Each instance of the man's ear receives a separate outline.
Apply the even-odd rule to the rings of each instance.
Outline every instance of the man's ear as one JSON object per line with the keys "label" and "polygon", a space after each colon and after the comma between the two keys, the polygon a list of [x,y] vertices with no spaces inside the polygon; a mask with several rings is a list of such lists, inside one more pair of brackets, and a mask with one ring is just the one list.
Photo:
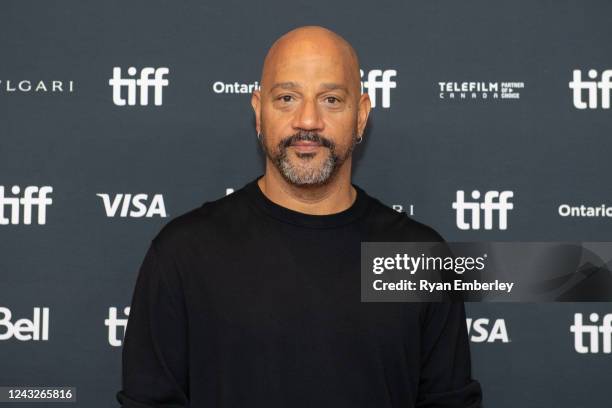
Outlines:
{"label": "man's ear", "polygon": [[251,104],[255,114],[256,126],[256,130],[259,134],[261,131],[261,124],[260,126],[261,120],[260,121],[261,115],[261,99],[260,91],[258,90],[254,90],[252,94],[251,100]]}
{"label": "man's ear", "polygon": [[359,133],[358,134],[359,136],[363,136],[364,131],[371,108],[371,102],[368,93],[363,93],[360,97],[358,108],[358,124],[357,128]]}

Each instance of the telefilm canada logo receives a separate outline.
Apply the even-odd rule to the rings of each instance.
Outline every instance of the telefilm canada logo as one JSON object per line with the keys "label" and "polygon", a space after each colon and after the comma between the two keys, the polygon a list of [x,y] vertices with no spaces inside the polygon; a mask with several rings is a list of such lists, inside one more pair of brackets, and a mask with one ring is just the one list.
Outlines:
{"label": "telefilm canada logo", "polygon": [[525,86],[525,82],[503,82],[497,81],[493,82],[477,81],[466,81],[462,82],[438,82],[438,97],[442,100],[453,101],[457,100],[462,101],[472,101],[477,100],[481,101],[512,100],[516,100],[520,99],[521,93]]}
{"label": "telefilm canada logo", "polygon": [[138,103],[141,106],[149,106],[149,101],[151,88],[153,95],[153,104],[156,106],[161,106],[163,102],[163,88],[169,85],[169,81],[165,76],[169,74],[169,68],[165,67],[156,68],[152,67],[145,67],[141,69],[139,74],[137,67],[128,67],[125,77],[123,73],[121,67],[113,67],[113,77],[109,79],[108,83],[112,88],[112,97],[113,103],[117,106],[134,106]]}
{"label": "telefilm canada logo", "polygon": [[[394,69],[372,69],[366,73],[360,68],[361,84],[361,92],[367,92],[370,98],[372,108],[379,106],[386,109],[391,108],[391,90],[397,87],[397,82],[394,80],[398,72]],[[250,94],[255,90],[260,90],[260,85],[258,81],[250,83],[242,83],[236,82],[230,83],[226,83],[222,81],[215,81],[212,85],[212,89],[215,94]]]}

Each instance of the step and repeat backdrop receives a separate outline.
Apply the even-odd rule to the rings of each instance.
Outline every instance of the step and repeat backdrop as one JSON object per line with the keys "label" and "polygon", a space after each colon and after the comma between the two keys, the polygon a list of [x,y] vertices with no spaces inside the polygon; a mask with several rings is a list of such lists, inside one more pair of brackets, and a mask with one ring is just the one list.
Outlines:
{"label": "step and repeat backdrop", "polygon": [[[373,108],[364,142],[356,147],[353,181],[386,204],[436,228],[448,241],[612,241],[612,184],[610,176],[612,145],[612,53],[612,3],[601,1],[477,1],[331,2],[320,0],[284,2],[205,1],[193,2],[147,1],[91,3],[71,0],[62,2],[7,1],[0,4],[0,386],[68,386],[76,388],[76,403],[34,403],[30,406],[116,407],[115,393],[120,389],[121,348],[137,273],[151,238],[171,219],[205,202],[226,196],[263,172],[264,157],[258,147],[249,95],[258,87],[263,59],[274,39],[300,25],[322,25],[344,36],[359,52],[363,91],[369,93]],[[612,298],[610,303],[468,303],[466,327],[471,341],[474,377],[482,383],[486,407],[609,407],[612,372]],[[0,403],[23,407],[29,403]]]}

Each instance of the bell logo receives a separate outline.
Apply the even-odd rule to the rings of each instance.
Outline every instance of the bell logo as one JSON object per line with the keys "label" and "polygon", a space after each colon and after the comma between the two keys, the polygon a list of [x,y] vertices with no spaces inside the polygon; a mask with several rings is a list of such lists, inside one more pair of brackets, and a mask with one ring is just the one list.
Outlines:
{"label": "bell logo", "polygon": [[[371,103],[371,107],[375,108],[377,104],[377,89],[381,89],[382,103],[382,108],[390,108],[390,92],[392,88],[396,88],[396,82],[390,80],[397,75],[397,70],[382,70],[376,69],[368,72],[366,81],[361,83],[361,93],[366,87]],[[360,69],[360,77],[364,77],[364,71]],[[383,78],[380,80],[377,78]]]}
{"label": "bell logo", "polygon": [[45,341],[49,339],[49,308],[47,307],[34,307],[33,319],[29,320],[24,318],[18,320],[14,323],[11,323],[12,314],[9,308],[4,307],[0,307],[0,340],[7,340],[14,337],[17,341]]}
{"label": "bell logo", "polygon": [[[612,87],[612,70],[607,70],[603,71],[600,81],[582,81],[582,70],[573,70],[573,81],[569,82],[569,88],[573,90],[573,104],[578,109],[598,109],[598,99],[601,98],[601,109],[610,109],[610,91]],[[590,69],[588,72],[588,78],[595,80],[599,73],[594,69]],[[583,100],[584,91],[586,91],[588,103]]]}
{"label": "bell logo", "polygon": [[104,207],[107,217],[115,217],[120,207],[122,209],[118,215],[121,217],[131,217],[136,218],[145,217],[150,218],[156,215],[162,217],[167,217],[163,197],[160,193],[153,196],[149,205],[147,205],[148,198],[148,194],[136,194],[132,196],[132,194],[116,194],[112,201],[109,194],[98,193],[97,196],[102,198]]}
{"label": "bell logo", "polygon": [[473,342],[478,343],[486,342],[491,343],[496,342],[509,343],[510,341],[504,319],[496,319],[491,327],[490,324],[490,319],[484,318],[473,319],[468,317],[466,321],[469,339]]}
{"label": "bell logo", "polygon": [[[513,209],[513,204],[508,200],[513,197],[513,191],[486,191],[483,202],[469,202],[465,201],[465,192],[459,189],[456,194],[456,201],[452,203],[452,208],[456,210],[456,224],[459,229],[464,230],[479,230],[481,227],[481,213],[484,219],[484,229],[489,230],[493,229],[493,216],[496,211],[498,215],[498,222],[499,230],[507,230],[508,220],[508,211]],[[480,191],[474,190],[471,194],[472,199],[479,200],[481,196]],[[466,211],[470,216],[470,223],[466,222]]]}
{"label": "bell logo", "polygon": [[[111,346],[115,347],[119,347],[122,345],[122,341],[125,335],[125,331],[127,328],[128,318],[117,318],[117,307],[109,307],[109,314],[108,318],[104,320],[105,326],[108,326],[108,341]],[[124,316],[129,316],[130,310],[129,306],[123,309]],[[120,339],[118,332],[119,327],[123,329],[123,334]]]}
{"label": "bell logo", "polygon": [[[601,325],[597,324],[583,324],[583,313],[576,313],[574,316],[574,324],[570,326],[570,332],[574,333],[574,347],[576,351],[581,354],[591,353],[595,354],[600,352],[600,344],[603,353],[609,354],[612,353],[612,313],[607,314],[603,317]],[[596,313],[590,313],[589,318],[591,323],[599,323],[599,315]],[[585,339],[587,340],[585,345]]]}
{"label": "bell logo", "polygon": [[[113,89],[113,103],[118,106],[126,106],[126,101],[122,92],[123,88],[127,88],[127,105],[132,106],[136,105],[136,89],[139,88],[139,101],[141,106],[147,106],[149,103],[149,88],[152,87],[154,91],[154,105],[158,106],[162,105],[162,89],[170,83],[164,76],[169,73],[169,69],[165,67],[158,68],[146,67],[141,70],[139,79],[132,78],[139,72],[135,67],[128,68],[127,73],[131,78],[122,78],[121,67],[113,67],[113,78],[109,79],[109,84]],[[151,78],[152,74],[155,77]]]}

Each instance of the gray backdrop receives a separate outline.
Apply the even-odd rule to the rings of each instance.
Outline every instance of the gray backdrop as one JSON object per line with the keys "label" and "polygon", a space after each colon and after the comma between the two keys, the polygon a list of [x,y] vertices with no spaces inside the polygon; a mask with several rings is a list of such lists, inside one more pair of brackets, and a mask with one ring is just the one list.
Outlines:
{"label": "gray backdrop", "polygon": [[[257,145],[249,93],[215,92],[219,84],[252,84],[258,80],[265,51],[279,35],[305,23],[325,26],[344,36],[358,50],[371,97],[376,100],[364,143],[357,146],[354,182],[388,205],[395,205],[436,228],[448,241],[517,241],[610,240],[611,216],[560,216],[559,206],[607,206],[612,197],[609,174],[612,121],[604,73],[611,68],[612,3],[603,1],[425,1],[385,2],[269,1],[264,3],[231,1],[173,2],[160,0],[93,3],[78,1],[50,2],[11,1],[0,4],[0,193],[0,347],[0,385],[76,386],[78,408],[116,407],[115,393],[120,387],[122,325],[138,269],[151,238],[171,218],[240,187],[263,171],[263,159]],[[577,313],[595,329],[612,310],[610,303],[502,304],[468,304],[474,375],[482,384],[487,407],[601,407],[609,405],[612,355],[603,349],[605,332],[591,337],[569,331]],[[512,209],[506,212],[508,228],[481,228],[460,229],[453,204],[460,189],[471,202],[470,191],[512,191]],[[117,106],[110,81],[117,66],[123,79],[138,79],[145,67],[169,69],[157,91],[162,105],[154,105],[155,86],[139,86],[135,106]],[[27,326],[35,320],[35,308],[48,308],[47,338],[27,341]],[[449,88],[478,88],[479,83],[498,88],[498,99],[490,91],[450,95]],[[570,85],[574,70],[580,70],[585,90],[575,97]],[[53,202],[32,207],[32,223],[26,224],[29,197],[46,197]],[[154,213],[162,200],[166,215],[136,216],[139,202]],[[114,215],[97,194],[105,194],[120,207]],[[141,106],[140,90],[148,90],[148,104]],[[586,109],[589,85],[595,90]],[[502,94],[503,83],[511,83],[509,91]],[[588,346],[597,339],[600,349]],[[119,90],[127,98],[127,85]],[[124,203],[128,216],[120,216]]]}

